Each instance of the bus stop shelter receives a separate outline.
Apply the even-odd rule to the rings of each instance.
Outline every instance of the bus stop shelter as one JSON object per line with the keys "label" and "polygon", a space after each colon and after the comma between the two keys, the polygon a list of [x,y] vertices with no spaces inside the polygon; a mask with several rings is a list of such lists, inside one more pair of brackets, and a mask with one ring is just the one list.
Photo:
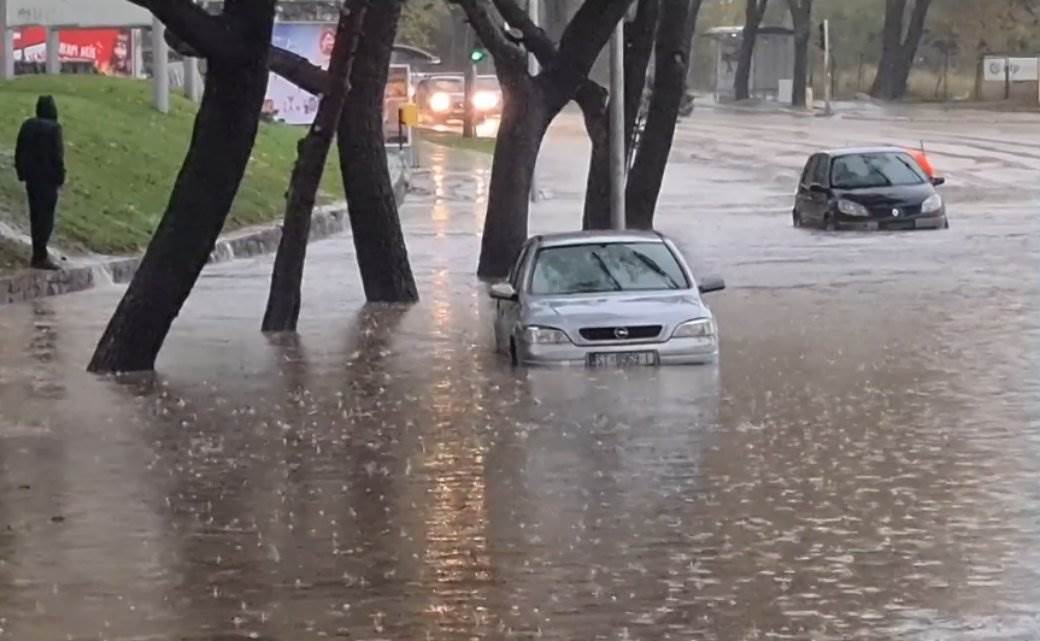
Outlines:
{"label": "bus stop shelter", "polygon": [[[784,89],[790,90],[794,58],[794,31],[785,27],[761,27],[756,41],[749,84],[750,97],[767,100],[780,100]],[[744,28],[740,26],[716,27],[703,34],[713,42],[714,56],[714,92],[717,102],[734,101],[736,74]]]}

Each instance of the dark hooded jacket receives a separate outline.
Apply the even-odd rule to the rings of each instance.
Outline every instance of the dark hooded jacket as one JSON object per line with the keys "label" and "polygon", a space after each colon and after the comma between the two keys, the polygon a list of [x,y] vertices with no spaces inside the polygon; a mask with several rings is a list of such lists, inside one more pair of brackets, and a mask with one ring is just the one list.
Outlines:
{"label": "dark hooded jacket", "polygon": [[24,123],[18,135],[15,158],[15,165],[19,180],[39,185],[60,186],[65,182],[65,172],[62,130],[58,120],[57,105],[51,96],[40,96],[36,109],[36,117],[28,120]]}

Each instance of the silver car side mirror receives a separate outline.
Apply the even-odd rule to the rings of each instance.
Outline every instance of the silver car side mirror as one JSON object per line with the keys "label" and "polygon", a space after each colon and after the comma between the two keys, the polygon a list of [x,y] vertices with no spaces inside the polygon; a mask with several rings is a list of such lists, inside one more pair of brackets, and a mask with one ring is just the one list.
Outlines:
{"label": "silver car side mirror", "polygon": [[698,289],[701,294],[706,294],[721,291],[726,289],[726,285],[723,279],[717,275],[710,275],[698,280]]}
{"label": "silver car side mirror", "polygon": [[490,291],[490,297],[495,300],[514,301],[518,300],[518,295],[514,287],[508,283],[499,283],[491,286]]}

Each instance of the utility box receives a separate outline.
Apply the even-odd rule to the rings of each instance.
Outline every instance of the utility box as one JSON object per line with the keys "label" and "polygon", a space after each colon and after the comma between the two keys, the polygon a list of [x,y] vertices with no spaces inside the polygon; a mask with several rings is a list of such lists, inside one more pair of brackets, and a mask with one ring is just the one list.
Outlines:
{"label": "utility box", "polygon": [[[757,35],[749,82],[750,97],[766,100],[780,100],[782,91],[788,86],[782,80],[792,84],[794,60],[794,31],[785,27],[762,27]],[[735,97],[734,88],[743,34],[743,26],[715,27],[703,34],[714,43],[715,70],[713,91],[718,102],[732,101]]]}

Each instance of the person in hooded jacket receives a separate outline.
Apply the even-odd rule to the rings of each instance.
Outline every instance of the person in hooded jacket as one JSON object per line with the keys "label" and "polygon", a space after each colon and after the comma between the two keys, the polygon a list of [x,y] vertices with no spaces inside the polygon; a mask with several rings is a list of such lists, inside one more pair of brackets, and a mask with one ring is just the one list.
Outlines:
{"label": "person in hooded jacket", "polygon": [[52,96],[41,96],[37,101],[36,116],[24,122],[18,135],[15,158],[15,163],[18,179],[26,184],[29,206],[33,255],[31,264],[32,268],[53,270],[60,269],[50,258],[47,247],[54,227],[59,190],[64,184],[66,176],[62,131],[55,102]]}

